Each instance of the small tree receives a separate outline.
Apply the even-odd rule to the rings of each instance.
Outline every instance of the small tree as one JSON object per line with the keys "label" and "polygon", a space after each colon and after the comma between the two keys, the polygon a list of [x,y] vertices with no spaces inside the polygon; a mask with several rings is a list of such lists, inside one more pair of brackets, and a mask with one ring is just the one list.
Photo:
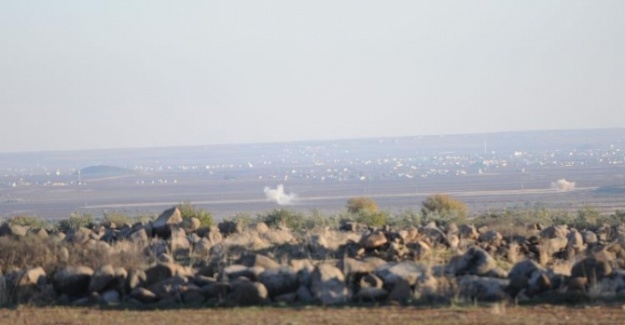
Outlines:
{"label": "small tree", "polygon": [[377,204],[373,199],[365,197],[356,197],[348,199],[347,204],[347,208],[348,212],[353,214],[368,213],[375,213],[379,211]]}
{"label": "small tree", "polygon": [[211,214],[206,210],[197,208],[189,202],[183,202],[178,205],[178,209],[180,210],[182,219],[186,219],[193,218],[197,218],[200,222],[201,227],[210,227],[213,223],[213,219]]}
{"label": "small tree", "polygon": [[434,194],[436,195],[428,196],[422,203],[422,213],[426,219],[439,219],[442,221],[457,221],[466,219],[468,212],[467,206],[462,202],[446,194]]}
{"label": "small tree", "polygon": [[354,221],[376,227],[382,227],[388,223],[388,214],[384,212],[379,211],[377,204],[373,199],[365,197],[356,197],[348,199],[347,204],[347,209]]}

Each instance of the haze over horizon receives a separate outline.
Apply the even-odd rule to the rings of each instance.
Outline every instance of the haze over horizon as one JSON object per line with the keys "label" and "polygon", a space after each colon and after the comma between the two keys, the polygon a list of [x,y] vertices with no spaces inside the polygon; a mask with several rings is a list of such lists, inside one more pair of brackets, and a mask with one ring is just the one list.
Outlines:
{"label": "haze over horizon", "polygon": [[176,146],[476,133],[528,130],[625,128],[625,20],[625,1],[484,1],[478,2],[398,1],[390,3],[369,1],[191,1],[185,2],[151,1],[63,1],[24,0],[3,3],[0,18],[0,108],[2,115],[0,152]]}

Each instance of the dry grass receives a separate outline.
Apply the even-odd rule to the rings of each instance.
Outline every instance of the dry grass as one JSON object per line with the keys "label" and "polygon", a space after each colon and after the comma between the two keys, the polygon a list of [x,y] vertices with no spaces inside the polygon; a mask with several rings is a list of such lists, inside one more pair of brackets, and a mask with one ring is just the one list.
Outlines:
{"label": "dry grass", "polygon": [[580,308],[559,306],[541,306],[519,307],[497,304],[478,307],[473,306],[444,308],[386,307],[333,308],[325,307],[299,308],[272,308],[192,309],[151,310],[149,313],[141,310],[111,310],[91,308],[69,308],[65,307],[37,308],[27,307],[15,309],[0,309],[0,319],[7,324],[135,324],[139,323],[162,324],[175,324],[179,323],[198,324],[209,323],[226,325],[235,324],[290,324],[295,325],[316,324],[484,324],[617,324],[625,322],[625,314],[620,306],[597,306]]}

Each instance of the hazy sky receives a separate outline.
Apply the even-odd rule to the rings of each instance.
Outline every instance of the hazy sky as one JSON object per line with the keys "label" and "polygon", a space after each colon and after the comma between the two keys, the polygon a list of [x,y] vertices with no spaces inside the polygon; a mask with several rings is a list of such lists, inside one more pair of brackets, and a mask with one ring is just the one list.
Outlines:
{"label": "hazy sky", "polygon": [[384,1],[344,0],[224,1],[0,0],[0,152],[235,143],[544,129],[625,127],[625,0],[581,1],[503,1]]}

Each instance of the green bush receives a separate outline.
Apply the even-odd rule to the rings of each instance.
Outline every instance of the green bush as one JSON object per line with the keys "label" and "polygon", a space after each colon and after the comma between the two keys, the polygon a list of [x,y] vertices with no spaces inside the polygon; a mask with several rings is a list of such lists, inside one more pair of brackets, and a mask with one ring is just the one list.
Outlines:
{"label": "green bush", "polygon": [[301,231],[306,229],[306,219],[304,215],[300,213],[296,212],[292,210],[280,208],[281,209],[275,209],[267,214],[258,216],[257,220],[263,222],[267,224],[267,226],[275,228],[281,226],[287,227],[292,230],[297,231]]}
{"label": "green bush", "polygon": [[422,215],[418,212],[410,210],[406,210],[396,215],[393,215],[388,218],[388,225],[396,229],[404,229],[412,227],[419,227],[422,223]]}
{"label": "green bush", "polygon": [[68,219],[63,220],[59,221],[57,226],[59,230],[65,233],[73,231],[81,227],[92,227],[94,224],[94,218],[91,214],[83,213],[72,213]]}
{"label": "green bush", "polygon": [[213,218],[211,214],[207,210],[197,208],[189,202],[183,202],[178,205],[178,209],[180,210],[182,218],[185,219],[193,218],[197,218],[200,222],[201,227],[208,227],[213,225]]}
{"label": "green bush", "polygon": [[35,229],[49,229],[51,226],[49,222],[43,219],[33,216],[20,215],[22,216],[14,216],[7,221],[12,224],[17,225],[23,226]]}
{"label": "green bush", "polygon": [[347,208],[348,212],[353,214],[368,213],[372,214],[377,213],[379,209],[376,202],[373,199],[365,197],[357,197],[348,199],[347,204]]}
{"label": "green bush", "polygon": [[462,202],[446,194],[436,194],[428,197],[422,202],[422,213],[426,220],[429,221],[434,220],[442,222],[462,222],[467,218],[468,212],[467,206]]}
{"label": "green bush", "polygon": [[106,224],[110,224],[112,223],[116,225],[117,226],[121,226],[127,224],[132,225],[134,220],[129,216],[121,212],[106,212],[108,213],[104,213],[104,215],[102,219],[102,223]]}

